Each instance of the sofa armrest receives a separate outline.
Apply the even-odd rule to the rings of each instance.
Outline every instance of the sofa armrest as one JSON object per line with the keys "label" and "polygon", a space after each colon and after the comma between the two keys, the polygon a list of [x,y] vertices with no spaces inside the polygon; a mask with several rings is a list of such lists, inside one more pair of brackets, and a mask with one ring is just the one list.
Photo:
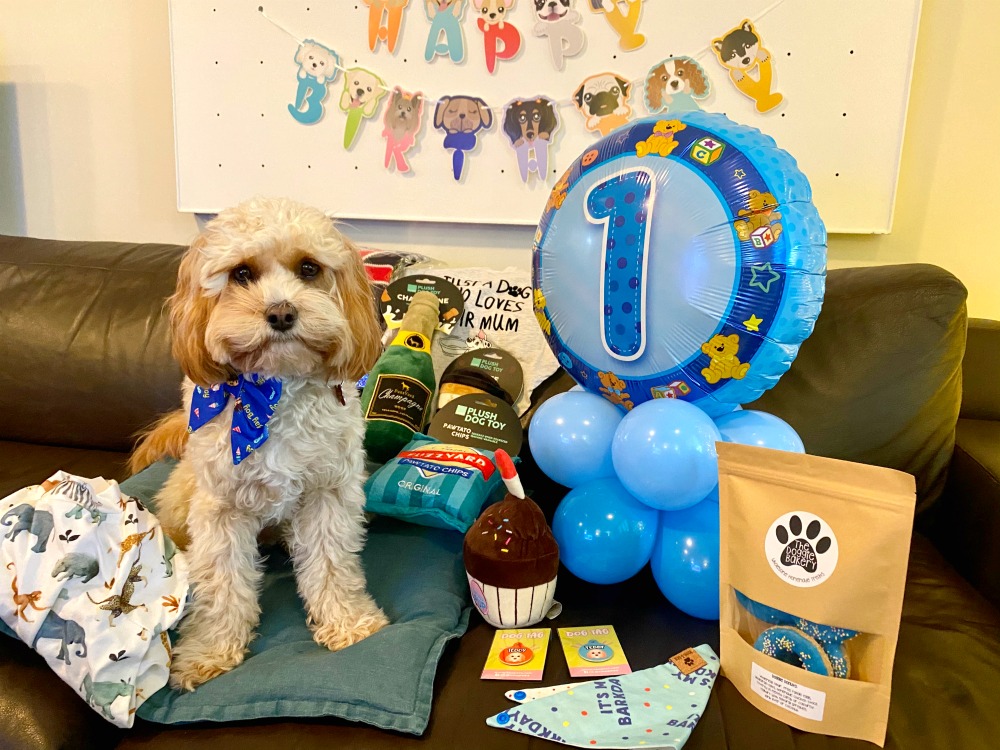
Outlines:
{"label": "sofa armrest", "polygon": [[1000,380],[997,375],[1000,370],[1000,321],[983,319],[969,319],[968,324],[968,334],[965,354],[963,360],[963,389],[961,417],[970,419],[993,420],[1000,420]]}
{"label": "sofa armrest", "polygon": [[50,670],[44,661],[21,641],[0,634],[0,745],[28,750],[56,750],[66,748],[92,747],[111,748],[118,743],[122,732],[103,719],[87,705],[75,691]]}
{"label": "sofa armrest", "polygon": [[1000,545],[996,540],[1000,539],[1000,420],[960,419],[957,424],[956,443],[944,495],[919,522],[920,526],[954,567],[995,606],[1000,607]]}

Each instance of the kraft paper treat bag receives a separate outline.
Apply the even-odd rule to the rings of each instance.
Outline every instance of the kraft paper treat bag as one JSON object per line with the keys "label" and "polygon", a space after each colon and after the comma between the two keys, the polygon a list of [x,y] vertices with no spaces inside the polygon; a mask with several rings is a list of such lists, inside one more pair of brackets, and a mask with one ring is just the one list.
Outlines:
{"label": "kraft paper treat bag", "polygon": [[884,745],[890,701],[892,670],[899,628],[915,502],[915,479],[902,472],[839,460],[727,443],[718,443],[720,486],[720,616],[722,672],[757,709],[793,727],[811,732],[862,739]]}

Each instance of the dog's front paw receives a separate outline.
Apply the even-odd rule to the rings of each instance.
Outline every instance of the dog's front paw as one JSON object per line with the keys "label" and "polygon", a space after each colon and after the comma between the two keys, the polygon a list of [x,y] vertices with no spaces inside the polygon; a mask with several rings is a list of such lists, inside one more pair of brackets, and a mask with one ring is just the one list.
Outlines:
{"label": "dog's front paw", "polygon": [[332,651],[339,651],[358,642],[380,630],[389,624],[388,618],[373,602],[370,607],[346,613],[336,621],[329,623],[314,625],[313,630],[313,637],[316,642]]}
{"label": "dog's front paw", "polygon": [[243,660],[243,654],[234,652],[224,653],[213,652],[203,648],[194,647],[191,643],[186,649],[183,640],[174,650],[170,666],[170,686],[176,690],[192,691],[200,685],[239,666]]}

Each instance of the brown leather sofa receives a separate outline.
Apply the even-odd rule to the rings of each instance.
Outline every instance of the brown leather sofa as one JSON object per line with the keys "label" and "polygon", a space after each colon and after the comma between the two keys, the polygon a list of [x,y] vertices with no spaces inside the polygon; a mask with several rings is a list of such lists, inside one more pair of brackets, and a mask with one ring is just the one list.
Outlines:
{"label": "brown leather sofa", "polygon": [[[831,271],[823,314],[790,372],[758,404],[795,425],[810,452],[901,469],[918,477],[919,501],[894,678],[887,748],[975,748],[1000,747],[1000,446],[1000,323],[966,320],[964,287],[952,275],[930,265]],[[126,477],[124,465],[134,432],[177,401],[180,373],[170,358],[162,302],[171,291],[182,248],[173,246],[62,242],[0,236],[0,497],[62,469],[88,476]],[[25,645],[0,636],[0,748],[320,748],[543,748],[545,742],[485,727],[484,717],[506,706],[501,692],[514,684],[481,682],[479,676],[493,630],[474,614],[467,634],[449,647],[438,669],[433,716],[425,736],[416,738],[326,719],[173,727],[140,722],[130,731],[118,731],[102,720]],[[664,601],[647,570],[624,584],[602,587],[585,584],[563,571],[559,591],[565,624],[614,624],[635,670],[655,665],[687,646],[707,642],[718,648],[718,625],[686,617]],[[862,743],[805,734],[759,714],[722,678],[687,748],[771,749],[864,747]],[[524,482],[550,515],[563,491],[540,474],[526,456]],[[546,667],[546,685],[569,680],[564,660],[554,652]],[[554,377],[539,391],[535,403],[572,385],[565,377]]]}

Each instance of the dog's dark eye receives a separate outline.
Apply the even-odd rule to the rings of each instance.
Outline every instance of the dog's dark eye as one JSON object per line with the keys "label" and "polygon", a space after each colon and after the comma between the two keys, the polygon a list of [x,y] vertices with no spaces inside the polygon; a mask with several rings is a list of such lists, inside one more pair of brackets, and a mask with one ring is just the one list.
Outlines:
{"label": "dog's dark eye", "polygon": [[319,265],[313,261],[309,260],[305,260],[301,262],[299,272],[301,278],[306,279],[314,279],[319,275],[320,271]]}
{"label": "dog's dark eye", "polygon": [[503,12],[504,14],[505,8],[502,6],[498,8],[498,13],[502,14]]}
{"label": "dog's dark eye", "polygon": [[535,123],[536,122],[540,121],[540,113],[536,112],[532,114],[532,119]]}
{"label": "dog's dark eye", "polygon": [[591,93],[586,93],[584,96],[584,101],[586,102],[590,102],[593,98]]}
{"label": "dog's dark eye", "polygon": [[368,86],[367,89],[368,92],[370,92],[372,91],[372,87],[370,86]]}
{"label": "dog's dark eye", "polygon": [[617,86],[613,86],[610,91],[613,95],[617,96],[619,93],[619,89]]}
{"label": "dog's dark eye", "polygon": [[684,75],[684,71],[682,70],[678,70],[676,71],[676,75],[678,78],[682,78]]}
{"label": "dog's dark eye", "polygon": [[253,281],[255,277],[253,270],[247,265],[243,264],[236,267],[231,271],[230,276],[233,281],[242,286],[246,286]]}

